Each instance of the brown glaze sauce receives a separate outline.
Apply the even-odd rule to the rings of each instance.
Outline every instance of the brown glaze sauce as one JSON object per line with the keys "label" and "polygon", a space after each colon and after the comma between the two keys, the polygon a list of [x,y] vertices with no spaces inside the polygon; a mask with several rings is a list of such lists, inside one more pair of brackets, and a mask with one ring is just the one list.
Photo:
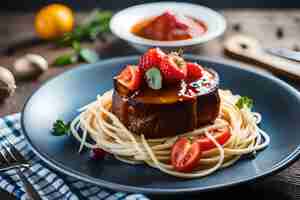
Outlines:
{"label": "brown glaze sauce", "polygon": [[[127,128],[132,132],[138,134],[144,134],[146,138],[159,138],[173,136],[189,131],[212,122],[215,120],[219,113],[220,107],[220,98],[218,92],[219,76],[214,70],[206,69],[206,67],[202,77],[194,81],[183,81],[176,85],[164,85],[160,90],[152,90],[145,84],[137,91],[133,93],[129,93],[122,89],[116,81],[115,84],[115,90],[113,94],[112,111]],[[192,93],[188,92],[193,89]]]}
{"label": "brown glaze sauce", "polygon": [[207,30],[206,24],[202,21],[188,16],[184,16],[182,22],[180,26],[171,26],[172,22],[162,20],[158,20],[163,14],[162,15],[148,19],[143,20],[134,25],[131,30],[132,33],[140,37],[153,40],[166,41],[173,41],[191,39],[203,35]]}
{"label": "brown glaze sauce", "polygon": [[218,83],[218,79],[217,74],[212,73],[205,69],[203,75],[200,79],[192,81],[187,81],[183,80],[179,83],[175,85],[165,86],[159,90],[154,90],[148,87],[144,87],[139,91],[135,93],[132,97],[136,100],[144,103],[155,104],[168,104],[175,103],[179,101],[182,101],[194,99],[196,100],[196,97],[205,94],[209,92],[216,87]]}

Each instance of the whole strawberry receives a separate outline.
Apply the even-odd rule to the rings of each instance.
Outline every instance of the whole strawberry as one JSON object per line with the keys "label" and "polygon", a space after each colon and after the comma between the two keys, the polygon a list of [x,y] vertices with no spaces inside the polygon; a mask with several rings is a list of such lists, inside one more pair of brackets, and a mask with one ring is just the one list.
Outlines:
{"label": "whole strawberry", "polygon": [[141,68],[143,72],[145,72],[149,69],[153,67],[159,67],[160,63],[162,59],[162,58],[166,56],[167,55],[158,48],[151,48],[142,56],[141,56],[139,60],[139,64],[138,64],[140,68]]}
{"label": "whole strawberry", "polygon": [[187,78],[191,80],[195,80],[201,78],[203,74],[203,67],[200,65],[196,63],[188,62],[186,63],[187,67]]}
{"label": "whole strawberry", "polygon": [[169,83],[175,83],[186,78],[187,76],[187,67],[186,63],[182,57],[175,53],[171,53],[163,58],[160,63],[160,69],[163,75],[164,80]]}

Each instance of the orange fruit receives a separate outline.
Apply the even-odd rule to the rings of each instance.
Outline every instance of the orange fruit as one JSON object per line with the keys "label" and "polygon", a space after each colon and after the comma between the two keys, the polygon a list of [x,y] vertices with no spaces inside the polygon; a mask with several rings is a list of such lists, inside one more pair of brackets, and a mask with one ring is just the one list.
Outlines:
{"label": "orange fruit", "polygon": [[68,7],[62,4],[51,4],[41,9],[37,14],[35,18],[35,30],[37,34],[40,38],[47,39],[52,39],[57,38],[68,32],[72,31],[72,30],[74,26],[74,15],[71,9]]}

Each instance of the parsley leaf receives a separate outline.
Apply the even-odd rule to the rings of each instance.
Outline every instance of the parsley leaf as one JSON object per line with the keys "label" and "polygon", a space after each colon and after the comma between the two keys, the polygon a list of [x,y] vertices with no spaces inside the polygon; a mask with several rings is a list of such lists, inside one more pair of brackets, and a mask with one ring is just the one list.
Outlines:
{"label": "parsley leaf", "polygon": [[56,136],[61,136],[67,134],[70,130],[70,123],[66,123],[62,120],[56,120],[56,121],[53,125],[52,134]]}
{"label": "parsley leaf", "polygon": [[253,106],[253,100],[250,98],[246,96],[242,96],[236,103],[235,105],[240,109],[244,108],[245,107],[251,109]]}

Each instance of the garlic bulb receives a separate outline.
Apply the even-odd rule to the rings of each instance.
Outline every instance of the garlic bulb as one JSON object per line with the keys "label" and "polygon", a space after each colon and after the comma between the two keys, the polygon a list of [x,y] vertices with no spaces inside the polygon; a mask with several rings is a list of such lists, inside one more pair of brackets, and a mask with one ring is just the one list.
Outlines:
{"label": "garlic bulb", "polygon": [[15,79],[13,75],[9,70],[5,68],[0,66],[0,100],[2,100],[7,97],[12,95],[15,91],[16,87],[16,84]]}
{"label": "garlic bulb", "polygon": [[39,75],[48,69],[48,63],[46,60],[46,59],[39,55],[35,54],[28,54],[16,60],[14,64],[14,73],[18,79],[22,79],[33,78]]}

